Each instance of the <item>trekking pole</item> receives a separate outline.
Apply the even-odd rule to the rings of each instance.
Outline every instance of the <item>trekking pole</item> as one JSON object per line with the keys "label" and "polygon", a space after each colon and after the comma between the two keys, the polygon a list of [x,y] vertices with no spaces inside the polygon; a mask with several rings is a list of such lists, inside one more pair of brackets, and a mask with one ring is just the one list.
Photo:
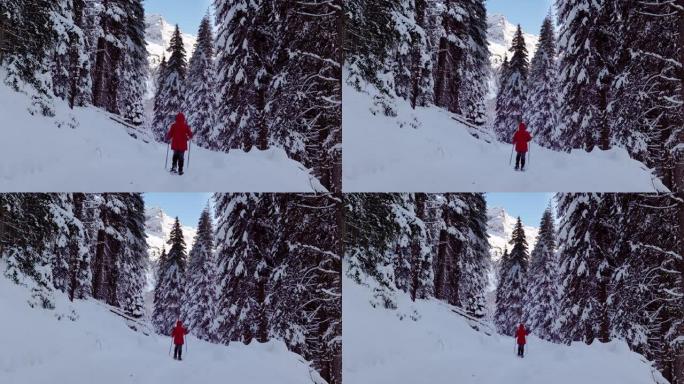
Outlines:
{"label": "trekking pole", "polygon": [[171,343],[169,350],[169,355],[170,357],[171,353],[173,346],[173,340],[172,338]]}
{"label": "trekking pole", "polygon": [[509,166],[513,165],[512,164],[512,161],[515,145],[514,143],[512,146],[512,148],[509,160]]}
{"label": "trekking pole", "polygon": [[190,161],[191,150],[192,146],[191,145],[192,141],[190,139],[189,143],[188,154],[188,164],[186,168],[187,169],[189,169]]}
{"label": "trekking pole", "polygon": [[167,143],[166,159],[165,162],[165,170],[168,170],[168,158],[170,143]]}

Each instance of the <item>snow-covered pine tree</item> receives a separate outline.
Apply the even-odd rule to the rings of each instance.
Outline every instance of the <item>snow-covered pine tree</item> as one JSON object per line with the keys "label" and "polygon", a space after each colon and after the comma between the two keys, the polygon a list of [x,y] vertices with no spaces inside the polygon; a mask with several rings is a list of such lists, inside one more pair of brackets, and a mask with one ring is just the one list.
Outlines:
{"label": "snow-covered pine tree", "polygon": [[145,286],[145,273],[149,264],[147,251],[148,247],[146,240],[144,199],[141,194],[122,194],[120,198],[124,204],[122,233],[123,237],[121,253],[117,259],[118,266],[117,296],[120,307],[128,314],[133,317],[138,318],[145,315],[143,293]]}
{"label": "snow-covered pine tree", "polygon": [[155,137],[158,141],[162,142],[166,141],[165,136],[176,117],[178,113],[183,112],[185,85],[185,80],[187,72],[186,52],[179,27],[177,24],[167,51],[171,53],[167,62],[159,74],[157,93],[155,96],[155,103],[154,118],[152,128]]}
{"label": "snow-covered pine tree", "polygon": [[396,95],[409,101],[412,108],[428,105],[432,98],[433,85],[432,72],[431,44],[427,34],[427,20],[428,2],[424,0],[404,0],[397,3],[397,10],[393,13],[394,19],[394,27],[397,35],[395,59],[389,64],[390,70],[394,75],[394,81]]}
{"label": "snow-covered pine tree", "polygon": [[183,109],[186,113],[187,121],[193,131],[195,140],[200,147],[211,148],[211,144],[216,134],[216,127],[215,110],[217,106],[216,101],[216,72],[214,62],[214,40],[210,18],[207,14],[203,19],[200,25],[195,49],[189,63],[185,89],[185,100]]}
{"label": "snow-covered pine tree", "polygon": [[497,271],[497,288],[495,292],[495,312],[493,316],[493,320],[495,325],[500,328],[504,328],[508,323],[505,315],[507,308],[507,304],[505,300],[507,296],[507,292],[503,289],[498,289],[502,284],[505,278],[505,274],[511,269],[510,260],[510,256],[507,248],[505,246],[503,254],[499,262],[499,267]]}
{"label": "snow-covered pine tree", "polygon": [[31,288],[32,296],[28,305],[49,308],[54,307],[51,291],[53,290],[52,266],[50,242],[55,238],[55,226],[50,220],[51,200],[49,195],[43,194],[0,194],[0,221],[2,228],[0,235],[0,257],[6,261],[5,276],[18,284],[22,284]]}
{"label": "snow-covered pine tree", "polygon": [[51,98],[52,94],[52,84],[50,74],[50,60],[46,59],[54,42],[52,21],[57,5],[51,0],[24,1],[20,0],[8,0],[2,2],[1,16],[2,22],[0,26],[4,41],[0,42],[3,51],[0,55],[0,63],[7,69],[5,83],[18,91],[23,89],[26,82],[37,91],[32,95],[33,103],[30,112],[50,116],[54,114]]}
{"label": "snow-covered pine tree", "polygon": [[518,127],[519,123],[523,120],[523,115],[527,94],[527,81],[529,69],[528,56],[527,50],[520,25],[519,24],[516,33],[513,39],[512,45],[509,51],[513,53],[508,65],[502,72],[501,82],[496,104],[496,119],[494,125],[494,131],[498,139],[503,142],[511,143],[513,135]]}
{"label": "snow-covered pine tree", "polygon": [[439,37],[435,67],[434,98],[436,105],[455,113],[461,113],[460,106],[461,89],[460,88],[463,74],[462,67],[463,56],[466,54],[465,50],[468,45],[467,37],[464,33],[467,29],[466,23],[468,19],[467,10],[463,8],[461,3],[454,0],[443,0],[441,19],[442,22]]}
{"label": "snow-covered pine tree", "polygon": [[214,233],[211,215],[208,207],[201,213],[192,249],[189,254],[189,259],[186,277],[186,288],[181,307],[181,316],[185,321],[186,326],[199,338],[205,340],[210,340],[210,328],[215,310],[213,302],[215,296],[214,285],[215,262],[214,257],[214,243],[213,239]]}
{"label": "snow-covered pine tree", "polygon": [[527,277],[527,293],[524,300],[523,317],[527,328],[540,338],[548,340],[555,341],[553,325],[557,315],[556,310],[558,297],[557,284],[558,265],[556,252],[555,228],[552,210],[549,205],[545,211],[542,217],[536,243],[531,255]]}
{"label": "snow-covered pine tree", "polygon": [[52,201],[50,205],[50,221],[54,222],[55,230],[54,237],[50,240],[53,244],[46,253],[50,254],[54,288],[69,294],[70,299],[85,297],[90,287],[90,270],[89,240],[82,221],[83,217],[83,205],[85,198],[83,194],[54,194],[46,196]]}
{"label": "snow-covered pine tree", "polygon": [[463,57],[461,81],[461,93],[459,97],[460,107],[460,113],[473,124],[482,125],[486,122],[486,113],[485,100],[488,90],[487,80],[490,64],[489,60],[490,54],[488,47],[487,28],[487,17],[486,8],[483,0],[468,0],[463,2],[463,6],[468,14],[466,48],[466,53]]}
{"label": "snow-covered pine tree", "polygon": [[88,41],[85,34],[85,26],[84,13],[86,5],[84,0],[60,0],[55,2],[56,11],[53,13],[52,20],[55,38],[53,49],[51,68],[51,74],[53,81],[53,91],[56,96],[68,101],[70,108],[77,106],[82,106],[90,102],[91,83],[90,76],[90,66]]}
{"label": "snow-covered pine tree", "polygon": [[316,368],[327,381],[339,383],[341,372],[341,346],[339,339],[341,332],[341,257],[341,241],[336,219],[341,208],[341,200],[333,195],[256,194],[216,194],[215,198],[217,223],[216,236],[218,266],[216,280],[216,304],[217,312],[213,318],[212,333],[215,340],[225,343],[236,341],[247,343],[252,341],[265,342],[273,338],[283,339],[290,349],[313,361]]}
{"label": "snow-covered pine tree", "polygon": [[153,324],[158,333],[165,335],[169,335],[173,326],[177,320],[181,319],[181,301],[183,297],[185,284],[187,261],[186,246],[182,230],[179,219],[176,218],[171,231],[167,244],[171,246],[162,264],[160,260],[158,281],[155,290],[155,298],[152,319]]}
{"label": "snow-covered pine tree", "polygon": [[142,0],[124,0],[125,22],[126,27],[122,39],[124,46],[124,53],[121,59],[118,98],[118,110],[127,121],[136,126],[141,125],[145,122],[145,114],[143,100],[146,90],[146,80],[148,76],[148,67],[145,34],[145,14]]}
{"label": "snow-covered pine tree", "polygon": [[268,126],[263,117],[268,100],[267,89],[273,75],[270,66],[276,37],[268,34],[279,26],[274,17],[273,7],[277,4],[263,0],[217,0],[215,4],[217,33],[216,41],[218,83],[220,87],[217,114],[220,131],[215,144],[222,150],[227,151],[234,148],[249,150],[255,145],[260,149],[266,149],[268,145]]}
{"label": "snow-covered pine tree", "polygon": [[559,249],[559,279],[561,283],[558,306],[558,317],[554,327],[561,341],[568,343],[572,341],[582,341],[590,343],[597,339],[602,342],[610,341],[610,310],[609,289],[610,279],[615,269],[615,255],[611,253],[611,246],[617,233],[614,222],[610,219],[615,213],[614,194],[562,194],[557,197],[560,222],[558,239]]}
{"label": "snow-covered pine tree", "polygon": [[363,0],[347,0],[345,4],[344,23],[345,64],[349,69],[349,76],[346,81],[360,90],[363,81],[373,85],[385,94],[394,94],[394,85],[387,81],[386,76],[381,76],[381,69],[385,67],[391,58],[397,35],[394,28],[396,11],[397,7],[400,3],[390,0],[367,1]]}
{"label": "snow-covered pine tree", "polygon": [[583,148],[590,151],[601,141],[603,146],[607,146],[607,126],[605,122],[605,114],[607,106],[607,78],[608,72],[605,66],[605,48],[601,44],[607,44],[605,33],[608,20],[606,20],[606,5],[611,2],[597,2],[589,0],[559,0],[557,6],[559,27],[558,50],[560,57],[559,66],[560,96],[561,103],[559,113],[560,120],[559,141],[564,149]]}
{"label": "snow-covered pine tree", "polygon": [[112,113],[118,114],[118,90],[121,79],[119,70],[124,44],[122,40],[125,28],[126,12],[121,0],[104,0],[100,3],[95,3],[94,28],[93,36],[96,42],[95,49],[93,53],[92,80],[93,91],[92,89],[93,104]]}
{"label": "snow-covered pine tree", "polygon": [[315,367],[328,383],[341,383],[341,334],[342,330],[341,311],[342,288],[341,283],[341,257],[342,247],[341,230],[336,219],[341,215],[341,196],[329,194],[315,195],[282,195],[275,195],[280,215],[272,260],[274,267],[269,277],[268,290],[268,302],[272,309],[269,320],[271,333],[287,341],[288,346],[295,351],[299,350],[306,359],[313,361]]}
{"label": "snow-covered pine tree", "polygon": [[[260,201],[268,195],[244,194],[218,194],[214,196],[217,222],[216,229],[216,288],[215,306],[221,309],[215,316],[212,324],[211,333],[216,342],[226,343],[237,341],[248,343],[256,336],[258,326],[263,333],[263,319],[259,323],[257,311],[259,304],[256,297],[255,278],[258,262],[255,256],[258,252],[253,228],[258,219],[257,206],[265,204]],[[267,336],[262,333],[259,341],[266,341]],[[261,295],[262,303],[265,298]]]}
{"label": "snow-covered pine tree", "polygon": [[408,292],[412,300],[428,298],[432,296],[433,284],[432,246],[428,237],[428,229],[425,222],[426,216],[426,204],[427,196],[423,194],[401,194],[397,203],[392,206],[393,216],[399,230],[392,244],[393,250],[392,255],[396,287],[404,292]]}
{"label": "snow-covered pine tree", "polygon": [[543,22],[535,55],[531,61],[528,82],[528,94],[523,113],[523,118],[534,135],[535,142],[544,147],[560,150],[560,146],[557,140],[558,118],[558,73],[556,61],[556,40],[552,18],[549,14]]}
{"label": "snow-covered pine tree", "polygon": [[347,265],[346,274],[358,283],[363,283],[367,276],[375,281],[374,295],[384,308],[396,308],[391,292],[396,288],[393,268],[388,268],[392,263],[390,256],[390,250],[399,230],[399,226],[393,218],[393,206],[399,202],[398,194],[359,194],[345,194],[345,258]]}
{"label": "snow-covered pine tree", "polygon": [[95,214],[90,225],[94,227],[94,232],[91,243],[92,264],[92,281],[93,297],[110,305],[122,308],[130,315],[138,317],[142,316],[143,302],[144,275],[147,265],[147,253],[146,236],[144,230],[144,203],[140,194],[130,194],[109,193],[95,196],[91,203],[95,206]]}
{"label": "snow-covered pine tree", "polygon": [[486,301],[485,299],[486,275],[490,263],[489,248],[486,230],[486,205],[483,194],[445,194],[439,198],[441,209],[441,217],[438,223],[439,231],[437,242],[437,252],[435,256],[434,287],[435,297],[456,306],[460,306],[476,317],[484,317]]}
{"label": "snow-covered pine tree", "polygon": [[518,218],[511,237],[510,243],[513,247],[507,258],[502,262],[501,279],[497,288],[497,304],[494,321],[500,333],[507,335],[513,335],[517,325],[523,321],[523,305],[527,290],[529,258],[527,247],[527,243],[521,219]]}
{"label": "snow-covered pine tree", "polygon": [[[257,111],[258,127],[262,124],[267,130],[258,129],[257,140],[267,136],[269,144],[283,147],[290,157],[313,169],[315,175],[326,189],[336,192],[341,191],[341,99],[341,49],[339,37],[342,5],[339,0],[318,0],[309,2],[281,2],[274,5],[273,12],[277,20],[271,29],[264,29],[259,38],[271,41],[268,53],[259,65],[263,67],[264,77],[260,82],[270,79],[267,88],[257,100],[259,106],[263,102],[258,100],[265,96],[267,106],[263,113]],[[302,39],[301,36],[318,36],[318,39]],[[326,44],[319,43],[326,40]]]}

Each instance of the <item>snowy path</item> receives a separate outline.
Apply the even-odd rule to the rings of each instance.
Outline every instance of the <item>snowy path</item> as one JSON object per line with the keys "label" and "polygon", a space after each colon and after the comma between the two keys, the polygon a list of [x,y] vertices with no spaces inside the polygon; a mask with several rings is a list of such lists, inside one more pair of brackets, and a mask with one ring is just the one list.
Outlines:
{"label": "snowy path", "polygon": [[[625,150],[616,148],[608,151],[595,150],[591,153],[576,150],[570,154],[541,148],[533,143],[531,149],[531,161],[526,172],[515,172],[509,162],[512,146],[496,142],[488,143],[471,136],[464,125],[452,119],[450,114],[439,108],[422,108],[412,111],[405,101],[395,100],[395,110],[399,115],[394,118],[385,116],[381,113],[372,114],[370,109],[373,104],[370,96],[345,85],[343,92],[343,153],[343,187],[346,192],[391,192],[402,191],[425,192],[522,192],[526,191],[565,192],[645,192],[665,189],[662,185],[643,164],[630,158]],[[401,128],[397,122],[407,123]]]}
{"label": "snowy path", "polygon": [[[665,380],[639,355],[628,350],[626,344],[618,342],[600,345],[575,344],[568,346],[549,343],[530,335],[527,356],[523,359],[516,357],[514,338],[494,334],[490,336],[472,329],[463,318],[451,312],[448,306],[436,301],[420,301],[412,304],[407,295],[397,297],[398,311],[374,308],[369,304],[370,290],[345,278],[343,299],[344,345],[343,352],[345,384],[409,384],[413,383],[450,384],[457,383],[480,384],[575,384],[579,383],[666,384]],[[417,314],[418,322],[409,318]],[[398,315],[406,315],[402,321]]]}
{"label": "snowy path", "polygon": [[[170,338],[153,335],[147,336],[129,329],[123,319],[109,312],[104,306],[92,301],[69,303],[64,296],[56,297],[57,310],[32,309],[27,304],[28,290],[10,283],[4,276],[0,276],[0,302],[3,330],[0,335],[0,383],[15,384],[42,384],[59,383],[82,384],[140,384],[153,383],[176,384],[187,383],[326,384],[300,356],[288,351],[283,342],[255,343],[248,345],[237,343],[226,346],[208,343],[189,337],[187,351],[182,362],[176,361],[169,356]],[[68,315],[70,305],[76,309],[79,318],[74,322],[64,317],[57,321],[56,316]]]}
{"label": "snowy path", "polygon": [[[290,159],[282,149],[254,150],[248,153],[236,150],[229,153],[214,152],[193,146],[189,166],[184,176],[172,175],[164,170],[167,145],[150,141],[148,133],[142,133],[111,120],[107,114],[95,108],[79,108],[71,112],[62,101],[56,101],[56,117],[31,116],[26,110],[30,103],[27,96],[0,85],[0,114],[3,118],[3,147],[0,151],[0,190],[4,192],[145,192],[158,191],[195,192],[309,192],[324,190],[317,179],[300,163]],[[74,129],[68,123],[59,128],[55,122],[69,122],[74,119],[79,123]],[[148,142],[130,137],[129,132],[140,138],[146,138]]]}

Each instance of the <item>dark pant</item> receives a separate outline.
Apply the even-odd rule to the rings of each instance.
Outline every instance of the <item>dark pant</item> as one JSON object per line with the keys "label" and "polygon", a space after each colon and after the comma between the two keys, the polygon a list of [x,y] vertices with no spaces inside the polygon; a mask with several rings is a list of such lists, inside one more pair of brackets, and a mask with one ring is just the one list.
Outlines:
{"label": "dark pant", "polygon": [[518,344],[518,351],[517,355],[521,357],[524,357],[524,344]]}
{"label": "dark pant", "polygon": [[176,170],[178,164],[178,170],[181,174],[183,172],[184,162],[184,155],[185,151],[176,151],[174,150],[172,161],[172,170]]}
{"label": "dark pant", "polygon": [[183,345],[181,344],[177,344],[175,345],[174,354],[174,359],[182,360],[182,349]]}
{"label": "dark pant", "polygon": [[516,164],[515,169],[524,169],[525,165],[526,152],[517,152],[516,159]]}

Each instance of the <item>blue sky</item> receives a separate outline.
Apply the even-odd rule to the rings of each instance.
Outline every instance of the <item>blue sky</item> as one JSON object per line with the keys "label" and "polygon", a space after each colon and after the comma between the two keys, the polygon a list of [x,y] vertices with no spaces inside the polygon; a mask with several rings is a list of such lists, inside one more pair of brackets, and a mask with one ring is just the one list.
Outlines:
{"label": "blue sky", "polygon": [[172,217],[178,216],[182,224],[191,227],[196,227],[201,213],[210,199],[212,195],[211,193],[144,193],[144,198],[146,207],[160,207],[167,214]]}
{"label": "blue sky", "polygon": [[511,216],[516,217],[520,216],[524,224],[535,227],[539,226],[542,215],[548,204],[553,199],[554,193],[486,193],[487,207],[503,207]]}
{"label": "blue sky", "polygon": [[144,5],[146,14],[161,14],[170,24],[178,24],[183,32],[196,35],[199,28],[199,24],[210,7],[213,14],[212,0],[144,0]]}
{"label": "blue sky", "polygon": [[553,3],[553,0],[486,0],[486,6],[488,14],[493,14],[497,13],[505,15],[508,20],[514,24],[520,24],[525,32],[531,33],[537,35],[539,34],[543,20],[544,19]]}

